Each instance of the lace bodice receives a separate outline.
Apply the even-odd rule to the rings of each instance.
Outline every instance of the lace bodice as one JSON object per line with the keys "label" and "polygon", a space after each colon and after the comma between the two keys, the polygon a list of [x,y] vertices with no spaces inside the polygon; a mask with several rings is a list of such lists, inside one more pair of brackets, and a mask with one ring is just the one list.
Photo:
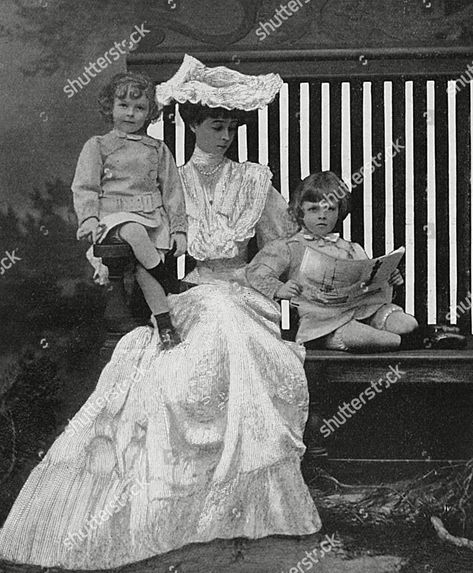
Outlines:
{"label": "lace bodice", "polygon": [[270,240],[289,236],[294,229],[287,212],[287,204],[281,196],[271,185],[272,174],[269,168],[252,162],[237,163],[224,157],[207,154],[196,148],[191,160],[179,170],[183,183],[188,221],[188,251],[198,261],[209,261],[238,259],[242,264],[246,263],[246,249],[249,239],[257,234],[260,247]]}

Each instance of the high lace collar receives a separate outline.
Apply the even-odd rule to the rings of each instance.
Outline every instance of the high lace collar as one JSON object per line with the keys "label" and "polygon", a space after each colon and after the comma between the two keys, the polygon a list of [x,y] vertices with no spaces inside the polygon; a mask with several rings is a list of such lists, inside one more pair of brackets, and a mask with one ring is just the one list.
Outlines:
{"label": "high lace collar", "polygon": [[215,153],[209,153],[202,150],[196,145],[191,159],[197,166],[200,166],[210,168],[214,167],[223,162],[225,158],[225,154]]}

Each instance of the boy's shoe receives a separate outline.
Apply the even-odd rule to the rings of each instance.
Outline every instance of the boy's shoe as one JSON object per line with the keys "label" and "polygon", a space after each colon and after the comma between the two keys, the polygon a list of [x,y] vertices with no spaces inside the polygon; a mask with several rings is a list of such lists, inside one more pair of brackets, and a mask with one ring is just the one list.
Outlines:
{"label": "boy's shoe", "polygon": [[429,325],[425,326],[425,333],[429,335],[440,333],[447,333],[460,334],[460,328],[456,326],[452,325],[440,324]]}
{"label": "boy's shoe", "polygon": [[440,331],[435,332],[424,338],[424,348],[428,349],[449,350],[456,349],[460,350],[465,348],[467,344],[467,339],[463,335],[451,332],[445,332],[440,330]]}
{"label": "boy's shoe", "polygon": [[423,342],[426,349],[463,349],[467,346],[467,341],[466,337],[460,334],[460,330],[457,326],[444,324],[436,324],[432,325],[428,325],[423,328],[424,339]]}
{"label": "boy's shoe", "polygon": [[467,344],[467,338],[460,334],[459,328],[455,326],[438,325],[430,325],[420,326],[412,332],[401,336],[401,343],[400,350],[409,350],[426,349],[445,350],[464,349]]}
{"label": "boy's shoe", "polygon": [[165,326],[167,327],[158,328],[159,333],[162,345],[165,351],[169,350],[177,345],[181,342],[179,335],[175,329],[171,326]]}

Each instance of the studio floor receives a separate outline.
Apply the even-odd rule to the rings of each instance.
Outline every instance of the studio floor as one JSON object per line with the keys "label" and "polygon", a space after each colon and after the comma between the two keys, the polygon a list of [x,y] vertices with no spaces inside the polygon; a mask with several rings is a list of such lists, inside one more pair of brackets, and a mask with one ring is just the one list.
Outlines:
{"label": "studio floor", "polygon": [[[329,532],[326,526],[321,533],[301,538],[273,537],[256,540],[216,540],[210,543],[193,545],[112,571],[116,573],[194,573],[303,573],[307,571],[324,573],[473,573],[473,551],[461,550],[440,542],[432,532],[405,528],[399,529]],[[61,569],[56,569],[7,564],[0,562],[0,573],[59,573]],[[321,558],[319,549],[327,534],[339,543]],[[312,560],[306,559],[307,552],[317,556]]]}

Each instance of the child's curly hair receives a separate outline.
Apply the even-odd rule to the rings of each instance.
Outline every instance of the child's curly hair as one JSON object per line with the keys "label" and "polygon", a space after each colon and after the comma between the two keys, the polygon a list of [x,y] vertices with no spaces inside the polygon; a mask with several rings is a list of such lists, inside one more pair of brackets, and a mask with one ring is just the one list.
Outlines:
{"label": "child's curly hair", "polygon": [[115,98],[124,98],[128,95],[131,99],[137,99],[145,95],[149,103],[149,112],[145,127],[158,118],[160,114],[155,98],[155,86],[150,77],[145,74],[132,72],[123,72],[114,75],[108,84],[104,86],[98,96],[99,110],[102,116],[109,122],[113,122],[113,107]]}
{"label": "child's curly hair", "polygon": [[304,179],[303,179],[296,189],[290,201],[289,208],[289,212],[298,225],[302,227],[304,214],[302,207],[303,202],[306,201],[317,203],[326,203],[327,207],[331,205],[338,204],[339,208],[339,215],[337,224],[343,221],[350,211],[351,205],[351,194],[346,184],[336,174],[331,171],[314,172]]}

